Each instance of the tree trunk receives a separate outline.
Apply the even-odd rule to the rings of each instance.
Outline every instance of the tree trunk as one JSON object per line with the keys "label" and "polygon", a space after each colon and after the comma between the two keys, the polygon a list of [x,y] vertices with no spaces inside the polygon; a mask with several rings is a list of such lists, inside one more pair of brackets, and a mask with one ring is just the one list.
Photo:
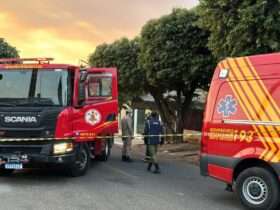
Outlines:
{"label": "tree trunk", "polygon": [[[181,89],[177,89],[176,106],[176,133],[178,134],[182,134],[184,129],[183,127],[183,123],[182,108],[183,110],[182,103],[182,91]],[[180,143],[183,142],[183,136],[177,136],[176,139],[176,143]]]}
{"label": "tree trunk", "polygon": [[[172,114],[170,107],[166,106],[168,105],[168,102],[163,98],[163,94],[160,92],[156,90],[151,88],[150,91],[151,95],[153,96],[158,109],[161,117],[163,121],[164,126],[167,134],[175,134],[176,132],[174,128],[175,122],[175,116],[173,112]],[[166,140],[168,142],[173,142],[175,138],[171,137],[167,137]]]}
{"label": "tree trunk", "polygon": [[174,127],[174,126],[172,118],[168,112],[166,107],[161,96],[157,93],[158,94],[153,93],[152,96],[154,97],[155,101],[156,104],[160,113],[160,115],[166,127],[174,133],[175,132]]}
{"label": "tree trunk", "polygon": [[184,91],[183,93],[185,97],[185,99],[183,103],[181,104],[182,108],[181,118],[182,126],[182,134],[184,129],[185,128],[183,128],[185,124],[187,116],[187,112],[190,111],[190,106],[191,106],[194,95],[195,89],[196,91],[195,85],[193,85],[190,89],[189,91]]}
{"label": "tree trunk", "polygon": [[[165,99],[162,92],[157,90],[156,88],[151,87],[150,86],[149,91],[154,98],[156,104],[167,131],[168,134],[183,134],[186,114],[190,107],[193,97],[195,89],[196,88],[190,88],[190,90],[186,92],[179,88],[178,87],[177,92],[175,108],[170,106],[168,99]],[[171,138],[168,138],[168,141],[179,143],[183,141],[183,136],[179,136]],[[186,96],[184,101],[182,101],[182,95]]]}

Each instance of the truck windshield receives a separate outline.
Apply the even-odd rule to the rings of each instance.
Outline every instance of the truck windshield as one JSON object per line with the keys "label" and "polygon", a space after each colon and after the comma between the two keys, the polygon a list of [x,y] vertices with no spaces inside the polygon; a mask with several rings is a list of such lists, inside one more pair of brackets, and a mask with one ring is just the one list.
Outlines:
{"label": "truck windshield", "polygon": [[49,70],[51,69],[23,69],[25,70],[15,69],[16,70],[10,69],[12,70],[0,70],[0,106],[66,106],[69,104],[70,98],[69,94],[70,90],[69,72],[64,69]]}

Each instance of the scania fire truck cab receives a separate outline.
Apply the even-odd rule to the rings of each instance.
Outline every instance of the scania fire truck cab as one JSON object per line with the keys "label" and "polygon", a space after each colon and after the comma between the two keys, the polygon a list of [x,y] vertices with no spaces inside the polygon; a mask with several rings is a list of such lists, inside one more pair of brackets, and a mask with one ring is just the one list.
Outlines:
{"label": "scania fire truck cab", "polygon": [[110,150],[113,143],[113,135],[118,132],[118,121],[117,123],[118,107],[117,70],[113,68],[92,68],[82,69],[76,66],[61,64],[50,64],[51,58],[36,59],[16,59],[0,59],[0,174],[9,174],[15,169],[20,169],[37,166],[56,164],[63,166],[73,176],[79,176],[85,174],[88,168],[91,158],[96,158],[100,160],[106,161],[110,154]]}
{"label": "scania fire truck cab", "polygon": [[279,178],[280,180],[280,53],[225,59],[219,63],[215,71],[210,88],[204,117],[201,150],[201,158],[200,162],[202,175],[213,177],[226,183],[236,191],[241,201],[248,209],[261,210],[279,209],[280,195]]}

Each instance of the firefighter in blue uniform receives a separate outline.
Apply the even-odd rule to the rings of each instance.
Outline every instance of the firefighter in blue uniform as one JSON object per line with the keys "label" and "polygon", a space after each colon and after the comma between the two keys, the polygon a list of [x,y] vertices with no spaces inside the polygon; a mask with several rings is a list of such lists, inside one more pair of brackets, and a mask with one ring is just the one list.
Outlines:
{"label": "firefighter in blue uniform", "polygon": [[156,112],[152,112],[151,115],[151,117],[146,121],[144,131],[144,135],[146,135],[148,151],[150,158],[148,162],[148,166],[146,170],[151,171],[152,166],[154,165],[155,167],[154,173],[160,173],[160,170],[157,158],[158,145],[164,143],[164,138],[159,135],[162,135],[163,133],[163,128],[158,115]]}

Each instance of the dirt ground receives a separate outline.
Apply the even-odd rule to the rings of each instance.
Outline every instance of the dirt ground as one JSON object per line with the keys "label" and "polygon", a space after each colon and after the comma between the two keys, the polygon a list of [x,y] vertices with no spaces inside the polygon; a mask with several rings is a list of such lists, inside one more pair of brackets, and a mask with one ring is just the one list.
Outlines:
{"label": "dirt ground", "polygon": [[[193,164],[198,165],[199,159],[199,153],[200,147],[199,143],[194,143],[186,142],[188,143],[174,144],[167,144],[160,146],[159,151],[159,157],[160,159],[164,159],[182,161],[186,161]],[[135,145],[133,146],[133,150],[138,153],[144,154],[145,152],[145,145],[141,144],[142,145]]]}
{"label": "dirt ground", "polygon": [[[198,165],[199,160],[200,142],[201,136],[201,132],[193,131],[189,130],[185,130],[184,133],[183,142],[178,144],[171,141],[165,140],[166,144],[163,145],[159,147],[159,158],[163,159],[172,160],[182,161],[186,161],[193,164]],[[146,146],[143,144],[144,142],[142,138],[138,139],[134,139],[133,142],[133,151],[137,153],[137,154],[144,155],[145,153]]]}

